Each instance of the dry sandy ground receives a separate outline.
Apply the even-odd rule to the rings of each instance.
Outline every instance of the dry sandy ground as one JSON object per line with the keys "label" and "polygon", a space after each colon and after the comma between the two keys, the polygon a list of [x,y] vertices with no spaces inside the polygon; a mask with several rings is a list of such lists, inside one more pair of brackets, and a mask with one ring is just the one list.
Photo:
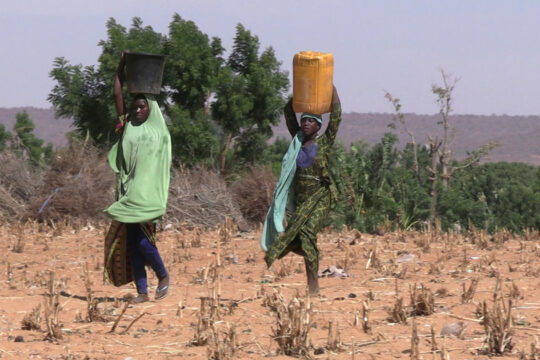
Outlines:
{"label": "dry sandy ground", "polygon": [[[103,235],[106,227],[79,229],[41,229],[36,223],[20,227],[0,226],[0,236],[2,247],[0,281],[0,358],[9,359],[206,359],[215,345],[195,346],[193,339],[207,335],[204,331],[198,332],[201,298],[220,295],[220,304],[214,315],[213,326],[223,344],[226,332],[235,333],[233,359],[290,358],[281,353],[273,334],[278,328],[275,299],[282,297],[287,304],[295,297],[305,303],[305,277],[301,258],[291,254],[266,271],[259,243],[259,232],[243,233],[171,227],[159,233],[158,246],[172,277],[171,293],[162,301],[152,301],[134,306],[130,305],[112,333],[110,332],[124,307],[123,296],[134,293],[133,285],[118,288],[103,283]],[[512,348],[499,359],[532,359],[531,346],[540,334],[540,245],[537,233],[520,238],[500,234],[493,238],[477,233],[458,236],[411,233],[390,233],[380,236],[345,231],[320,234],[321,270],[336,265],[343,267],[350,277],[321,277],[321,296],[309,298],[311,307],[307,357],[326,359],[406,359],[411,357],[411,339],[414,321],[418,336],[418,359],[487,359],[485,340],[487,334],[476,312],[484,301],[492,310],[495,289],[499,304],[511,302],[510,332]],[[430,294],[434,296],[434,313],[426,316],[408,317],[405,324],[394,323],[389,317],[397,298],[402,298],[404,311],[410,315],[410,292],[416,286],[417,294],[424,285],[428,309]],[[59,298],[57,339],[46,340],[47,328],[44,318],[55,319],[44,314],[45,304],[51,301],[50,272],[55,274],[53,293]],[[106,321],[88,321],[87,289],[85,279],[90,279],[92,296],[101,301],[93,315]],[[444,337],[440,335],[443,325],[462,321],[466,330],[458,337]],[[22,330],[22,322],[40,305],[41,319],[33,317],[40,330]],[[473,279],[479,280],[470,302],[462,303],[463,286],[468,289]],[[363,330],[363,302],[369,309],[366,314],[368,331]],[[150,292],[155,290],[156,277],[149,273]],[[217,254],[221,254],[217,277],[215,267]],[[436,346],[432,344],[431,327],[434,331]],[[223,241],[218,249],[218,238]]]}

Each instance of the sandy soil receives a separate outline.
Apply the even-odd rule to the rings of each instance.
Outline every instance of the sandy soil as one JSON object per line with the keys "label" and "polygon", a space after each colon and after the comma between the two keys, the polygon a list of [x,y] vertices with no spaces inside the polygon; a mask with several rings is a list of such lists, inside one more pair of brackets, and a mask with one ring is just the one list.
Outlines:
{"label": "sandy soil", "polygon": [[[220,303],[213,322],[222,348],[226,332],[235,333],[232,359],[290,358],[281,353],[272,333],[278,328],[275,300],[282,297],[286,305],[296,297],[305,303],[305,278],[302,258],[291,254],[266,271],[259,243],[259,232],[241,233],[231,230],[202,231],[196,228],[167,229],[160,232],[158,246],[172,277],[171,291],[165,299],[154,302],[153,293],[157,280],[149,270],[151,302],[129,306],[111,334],[111,330],[125,305],[124,296],[135,293],[133,285],[118,288],[103,283],[103,238],[105,226],[75,230],[67,228],[53,230],[30,224],[20,227],[0,226],[0,236],[2,247],[0,281],[0,358],[9,359],[205,359],[215,346],[210,337],[210,344],[195,346],[193,340],[208,333],[198,332],[201,298],[219,295]],[[476,314],[483,301],[492,309],[495,289],[500,303],[511,301],[511,349],[499,359],[531,358],[531,345],[540,334],[540,244],[537,233],[520,238],[502,233],[493,238],[477,233],[458,236],[412,233],[389,233],[379,236],[344,231],[320,234],[321,270],[339,265],[351,276],[320,278],[321,295],[309,299],[311,310],[307,357],[329,359],[407,359],[411,357],[411,339],[414,322],[417,329],[419,359],[487,359],[484,327]],[[434,296],[434,314],[407,318],[406,324],[394,323],[389,317],[397,298],[402,298],[405,312],[411,313],[410,291],[416,286],[418,294],[422,285]],[[51,272],[54,277],[53,293],[59,300],[57,338],[46,340],[47,330],[45,318],[55,320],[44,313],[45,304],[51,301]],[[441,337],[443,325],[461,321],[466,330],[458,337]],[[104,320],[88,321],[87,280],[91,282],[91,295],[100,302],[93,316]],[[469,289],[472,279],[479,279],[470,303],[462,303],[463,286]],[[30,321],[33,309],[37,315],[32,319],[41,329],[22,330],[22,320]],[[363,302],[368,308],[368,332],[363,331]],[[221,263],[215,277],[217,253]],[[431,327],[434,331],[436,344],[432,346]],[[330,334],[329,345],[329,327],[337,333]]]}

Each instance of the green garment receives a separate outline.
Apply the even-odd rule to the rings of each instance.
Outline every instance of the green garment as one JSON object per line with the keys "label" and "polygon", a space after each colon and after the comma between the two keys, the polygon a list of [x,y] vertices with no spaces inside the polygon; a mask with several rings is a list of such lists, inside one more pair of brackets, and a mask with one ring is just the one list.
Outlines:
{"label": "green garment", "polygon": [[[341,119],[341,104],[333,104],[329,124],[324,134],[315,139],[318,149],[312,166],[303,168],[297,168],[293,182],[294,194],[295,212],[290,218],[286,229],[269,247],[264,258],[269,268],[275,260],[283,257],[291,251],[303,256],[312,272],[318,273],[319,253],[317,246],[317,233],[321,230],[324,220],[328,215],[331,199],[329,165],[329,155],[336,136]],[[292,102],[289,102],[285,108],[285,116],[289,132],[294,136],[300,129],[294,112],[292,108]]]}
{"label": "green garment", "polygon": [[296,168],[296,159],[301,149],[303,136],[302,132],[298,131],[289,146],[287,152],[283,158],[280,177],[274,191],[272,202],[267,214],[262,232],[261,245],[263,251],[267,251],[268,249],[278,236],[278,234],[284,231],[283,223],[290,187],[295,176]]}
{"label": "green garment", "polygon": [[109,164],[117,176],[117,182],[116,201],[104,211],[114,220],[124,223],[140,223],[148,221],[156,221],[165,213],[168,195],[170,177],[171,155],[171,145],[170,136],[159,106],[155,100],[147,96],[150,113],[146,121],[140,124],[130,121],[126,123],[121,140],[114,145],[108,155]]}

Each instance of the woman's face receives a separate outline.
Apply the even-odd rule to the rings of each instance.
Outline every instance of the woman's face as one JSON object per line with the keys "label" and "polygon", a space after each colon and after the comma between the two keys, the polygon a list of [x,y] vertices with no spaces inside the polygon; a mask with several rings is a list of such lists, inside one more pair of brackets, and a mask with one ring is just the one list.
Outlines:
{"label": "woman's face", "polygon": [[142,123],[148,119],[150,110],[147,101],[143,99],[140,98],[135,100],[132,106],[132,113],[138,123]]}
{"label": "woman's face", "polygon": [[301,119],[300,123],[302,132],[306,137],[310,137],[316,133],[320,129],[320,125],[316,119],[308,117],[305,117]]}

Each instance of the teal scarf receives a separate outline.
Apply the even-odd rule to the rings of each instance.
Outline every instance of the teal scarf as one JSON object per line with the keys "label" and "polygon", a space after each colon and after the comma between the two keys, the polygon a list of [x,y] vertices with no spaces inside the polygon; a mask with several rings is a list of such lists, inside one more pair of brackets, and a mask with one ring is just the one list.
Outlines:
{"label": "teal scarf", "polygon": [[113,146],[108,155],[109,164],[117,176],[117,182],[116,201],[104,212],[114,220],[124,223],[138,223],[156,220],[164,214],[166,210],[170,177],[171,155],[171,142],[169,132],[157,102],[152,98],[147,96],[147,100],[150,110],[149,116],[145,122],[138,124],[131,121],[126,124],[123,132],[122,139]]}
{"label": "teal scarf", "polygon": [[302,145],[303,135],[300,130],[294,137],[282,161],[282,165],[280,177],[274,191],[272,202],[267,214],[262,233],[261,244],[262,249],[266,252],[271,245],[281,232],[284,232],[284,228],[283,223],[289,190],[295,175],[296,169],[296,160]]}

